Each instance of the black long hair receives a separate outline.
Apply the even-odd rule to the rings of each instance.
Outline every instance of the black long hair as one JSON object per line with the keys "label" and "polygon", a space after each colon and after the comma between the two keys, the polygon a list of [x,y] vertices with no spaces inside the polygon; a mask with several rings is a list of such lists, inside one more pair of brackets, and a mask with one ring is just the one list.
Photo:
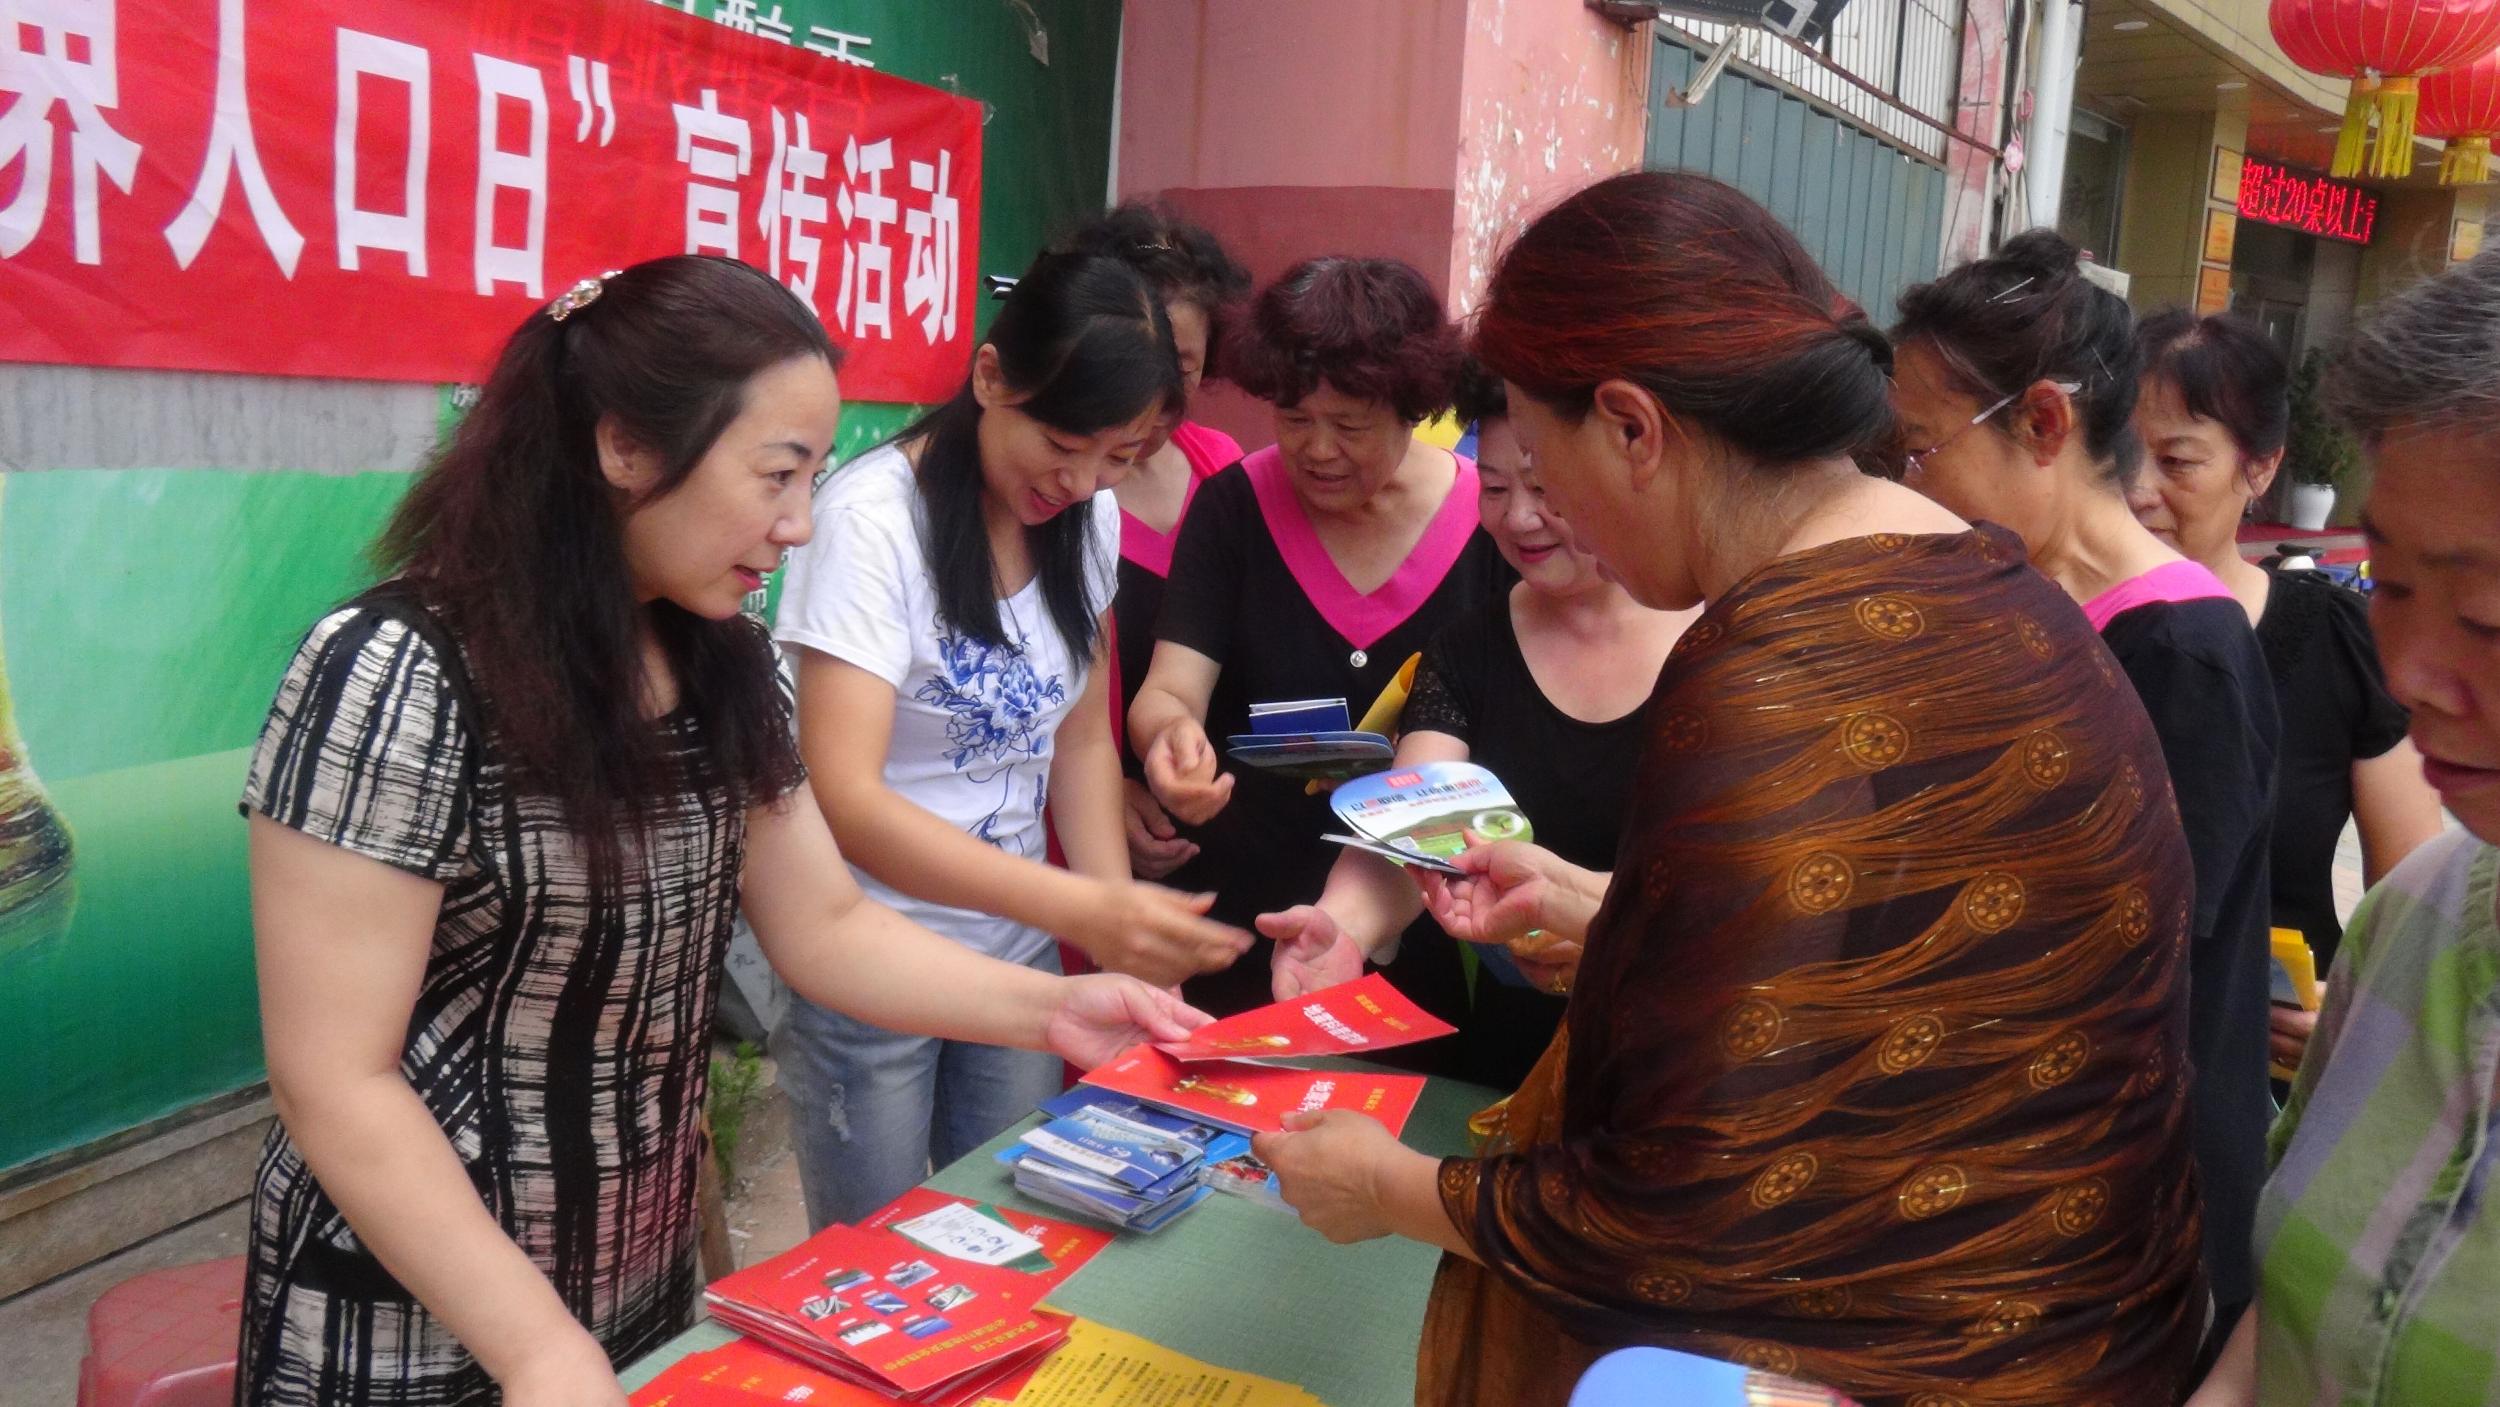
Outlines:
{"label": "black long hair", "polygon": [[[1088,436],[1176,403],[1183,386],[1168,315],[1155,290],[1127,263],[1114,257],[1044,253],[1011,289],[986,335],[1019,412],[1067,435]],[[978,436],[982,411],[969,376],[957,394],[904,429],[896,442],[921,444],[916,476],[940,617],[959,631],[993,646],[1008,647],[997,604],[999,578],[982,509],[984,481]],[[1086,563],[1093,534],[1092,513],[1079,503],[1028,532],[1048,613],[1072,656],[1082,660],[1093,652],[1098,624],[1086,595]]]}
{"label": "black long hair", "polygon": [[650,628],[665,651],[683,711],[696,720],[704,746],[696,779],[671,766],[661,732],[645,715],[644,607],[638,606],[623,548],[618,493],[602,473],[594,430],[604,418],[659,455],[662,470],[651,499],[678,489],[744,407],[747,385],[760,372],[804,356],[840,363],[817,317],[780,283],[743,262],[682,254],[639,263],[602,281],[595,297],[559,320],[547,309],[532,312],[506,342],[478,400],[412,488],[372,551],[377,567],[402,577],[456,634],[493,737],[517,789],[554,797],[600,873],[614,873],[621,831],[639,831],[652,802],[691,783],[725,786],[740,806],[785,793],[803,777],[769,639],[751,620],[708,621],[664,600],[647,607]]}

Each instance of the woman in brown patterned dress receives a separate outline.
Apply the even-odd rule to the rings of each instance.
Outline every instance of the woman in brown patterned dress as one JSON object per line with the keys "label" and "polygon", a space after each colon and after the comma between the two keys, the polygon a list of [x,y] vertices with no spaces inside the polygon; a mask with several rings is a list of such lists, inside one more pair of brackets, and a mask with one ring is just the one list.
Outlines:
{"label": "woman in brown patterned dress", "polygon": [[1662,673],[1614,883],[1518,844],[1477,851],[1434,908],[1461,938],[1584,944],[1564,1028],[1480,1157],[1433,1164],[1357,1116],[1305,1119],[1261,1146],[1305,1220],[1338,1241],[1402,1233],[1446,1248],[1419,1354],[1419,1403],[1558,1404],[1598,1354],[1633,1343],[1682,1348],[1813,1379],[1877,1407],[2174,1403],[2184,1388],[2206,1314],[2182,1098],[2188,858],[2145,712],[2079,611],[2000,529],[1975,528],[1851,462],[1889,437],[1886,346],[1783,228],[1732,188],[1693,174],[1641,173],[1600,182],[1538,220],[1503,259],[1480,316],[1479,354],[1509,381],[1521,435],[1574,535],[1646,605],[1710,604]]}

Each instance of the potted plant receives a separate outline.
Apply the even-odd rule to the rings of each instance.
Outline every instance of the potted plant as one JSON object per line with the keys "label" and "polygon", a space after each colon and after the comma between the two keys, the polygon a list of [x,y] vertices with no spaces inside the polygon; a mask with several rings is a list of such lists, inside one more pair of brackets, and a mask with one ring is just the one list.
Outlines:
{"label": "potted plant", "polygon": [[2291,484],[2286,496],[2286,515],[2291,526],[2304,532],[2325,529],[2334,507],[2337,491],[2359,467],[2360,455],[2357,441],[2325,410],[2318,389],[2328,357],[2324,349],[2312,349],[2301,361],[2292,385],[2285,469]]}

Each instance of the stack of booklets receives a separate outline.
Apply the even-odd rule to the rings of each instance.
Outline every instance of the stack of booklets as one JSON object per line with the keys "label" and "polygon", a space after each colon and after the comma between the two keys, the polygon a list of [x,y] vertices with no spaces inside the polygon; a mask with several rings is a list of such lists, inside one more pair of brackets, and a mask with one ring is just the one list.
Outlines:
{"label": "stack of booklets", "polygon": [[[893,1400],[944,1407],[970,1402],[1001,1381],[1033,1366],[1065,1338],[1067,1317],[1036,1308],[1050,1282],[998,1263],[961,1259],[939,1253],[897,1230],[833,1226],[790,1251],[718,1281],[704,1295],[714,1319],[814,1369]],[[1019,1251],[1033,1240],[1002,1226],[1015,1240],[983,1233],[983,1245]]]}
{"label": "stack of booklets", "polygon": [[1237,1015],[1201,1028],[1185,1041],[1131,1048],[1040,1109],[1046,1120],[998,1155],[1025,1196],[1125,1229],[1153,1233],[1218,1191],[1281,1206],[1275,1176],[1251,1151],[1250,1135],[1281,1130],[1285,1112],[1347,1107],[1375,1117],[1394,1133],[1401,1130],[1424,1086],[1422,1077],[1375,1072],[1319,1071],[1271,1065],[1237,1057],[1327,1056],[1366,1053],[1451,1033],[1453,1028],[1417,1007],[1376,972],[1353,982]]}
{"label": "stack of booklets", "polygon": [[1227,755],[1239,762],[1294,778],[1327,780],[1356,776],[1388,767],[1395,752],[1385,733],[1351,727],[1347,702],[1341,698],[1253,703],[1249,709],[1250,732],[1227,737]]}
{"label": "stack of booklets", "polygon": [[919,1187],[852,1227],[834,1227],[788,1252],[714,1284],[705,1296],[715,1319],[752,1336],[684,1358],[631,1396],[634,1407],[751,1407],[755,1403],[805,1401],[812,1407],[857,1407],[900,1400],[945,1407],[1014,1398],[1064,1339],[1072,1320],[1033,1304],[1111,1243],[1106,1232]]}
{"label": "stack of booklets", "polygon": [[1000,1154],[1000,1161],[1011,1168],[1017,1189],[1034,1200],[1127,1230],[1149,1233],[1160,1230],[1211,1194],[1200,1178],[1212,1147],[1218,1159],[1248,1152],[1247,1138],[1137,1102],[1080,1086],[1042,1105],[1046,1120]]}

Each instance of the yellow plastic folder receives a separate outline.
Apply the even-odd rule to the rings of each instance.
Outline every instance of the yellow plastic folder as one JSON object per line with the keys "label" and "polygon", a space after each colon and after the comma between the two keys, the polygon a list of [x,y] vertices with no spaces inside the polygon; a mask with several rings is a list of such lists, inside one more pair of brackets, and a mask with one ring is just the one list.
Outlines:
{"label": "yellow plastic folder", "polygon": [[[2271,953],[2273,966],[2272,998],[2276,1005],[2297,1006],[2299,1010],[2315,1012],[2320,1004],[2320,989],[2315,975],[2314,956],[2302,933],[2296,930],[2278,927],[2270,929]],[[2291,1080],[2298,1072],[2279,1063],[2272,1063],[2269,1071],[2278,1079]]]}
{"label": "yellow plastic folder", "polygon": [[[1231,1373],[1099,1323],[1079,1318],[1070,1325],[1067,1342],[1046,1360],[1030,1383],[1013,1399],[1012,1407],[1322,1407],[1320,1400],[1297,1385],[1247,1374]],[[984,1398],[978,1407],[1011,1407],[1000,1399]]]}

